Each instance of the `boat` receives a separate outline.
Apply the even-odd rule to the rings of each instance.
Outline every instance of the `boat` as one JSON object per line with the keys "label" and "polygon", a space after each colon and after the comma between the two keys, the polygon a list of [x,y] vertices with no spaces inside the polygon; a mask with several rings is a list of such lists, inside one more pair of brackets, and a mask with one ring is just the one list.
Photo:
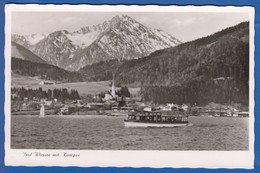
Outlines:
{"label": "boat", "polygon": [[115,106],[113,107],[112,107],[111,111],[106,115],[111,116],[123,116],[127,117],[130,112],[134,110],[132,109],[134,108],[125,106],[120,108],[116,106]]}
{"label": "boat", "polygon": [[40,116],[38,117],[43,118],[45,117],[45,110],[43,102],[41,105],[40,114]]}
{"label": "boat", "polygon": [[106,115],[109,116],[117,116],[115,117],[123,116],[127,116],[127,114],[122,112],[112,112]]}
{"label": "boat", "polygon": [[74,111],[75,113],[75,107],[66,105],[65,106],[60,108],[59,115],[61,116],[65,115],[69,115],[73,113]]}
{"label": "boat", "polygon": [[173,114],[163,114],[162,112],[158,111],[153,111],[147,112],[149,111],[144,111],[142,112],[133,112],[129,114],[126,120],[124,120],[125,127],[178,127],[187,126],[189,125],[188,118],[184,113],[180,113],[176,114],[176,112]]}

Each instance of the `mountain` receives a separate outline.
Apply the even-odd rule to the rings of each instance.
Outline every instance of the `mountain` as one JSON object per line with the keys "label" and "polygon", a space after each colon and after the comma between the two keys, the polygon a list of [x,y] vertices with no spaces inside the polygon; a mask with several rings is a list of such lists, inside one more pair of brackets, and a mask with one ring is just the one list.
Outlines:
{"label": "mountain", "polygon": [[30,51],[26,48],[14,42],[12,42],[11,45],[11,56],[14,57],[24,60],[26,60],[39,63],[46,63],[45,61]]}
{"label": "mountain", "polygon": [[68,31],[58,31],[48,35],[46,38],[40,41],[36,44],[33,46],[32,51],[36,54],[44,59],[44,60],[50,64],[66,69],[65,63],[71,59],[74,52],[75,52],[76,48],[68,38],[67,38],[66,34],[68,34]]}
{"label": "mountain", "polygon": [[13,42],[17,43],[30,50],[31,48],[32,50],[33,45],[37,43],[41,40],[45,38],[48,35],[44,34],[38,34],[24,35],[12,34],[11,38],[12,42]]}
{"label": "mountain", "polygon": [[[83,66],[87,64],[88,65],[101,61],[107,61],[113,59],[121,60],[125,60],[136,59],[147,55],[157,50],[164,49],[169,47],[173,47],[181,43],[181,42],[170,35],[160,30],[152,29],[146,27],[135,20],[127,16],[115,16],[110,22],[110,27],[107,28],[91,45],[84,49],[79,53],[75,54],[73,61],[71,65],[74,69],[78,69]],[[79,63],[82,66],[78,66]]]}
{"label": "mountain", "polygon": [[[249,97],[249,84],[249,22],[245,22],[238,25],[228,28],[206,37],[182,44],[173,48],[169,48],[155,52],[146,57],[125,62],[111,69],[107,68],[104,72],[96,72],[96,77],[91,74],[91,68],[88,66],[78,71],[87,76],[91,76],[92,81],[106,78],[111,79],[112,73],[116,73],[116,81],[117,85],[123,85],[141,87],[143,96],[146,101],[150,101],[158,103],[176,103],[205,104],[210,102],[227,103],[235,102],[248,105]],[[99,69],[102,69],[101,64],[99,64]],[[109,75],[107,71],[112,71]]]}
{"label": "mountain", "polygon": [[23,45],[49,63],[68,70],[78,70],[85,66],[102,61],[106,61],[114,59],[121,60],[128,60],[135,59],[146,56],[155,51],[158,50],[176,46],[181,43],[179,40],[161,30],[149,28],[143,25],[131,17],[124,15],[116,16],[110,20],[94,26],[86,26],[74,32],[62,31],[57,31],[46,36],[38,37],[35,39],[29,39],[30,37],[15,35],[12,36],[12,40],[22,45]]}
{"label": "mountain", "polygon": [[16,34],[12,34],[11,38],[12,42],[12,43],[16,43],[28,49],[31,49],[32,48],[32,44],[28,41],[26,37],[21,35]]}
{"label": "mountain", "polygon": [[30,35],[25,35],[26,40],[28,40],[28,42],[32,45],[36,44],[37,43],[41,40],[47,37],[47,34],[32,34]]}

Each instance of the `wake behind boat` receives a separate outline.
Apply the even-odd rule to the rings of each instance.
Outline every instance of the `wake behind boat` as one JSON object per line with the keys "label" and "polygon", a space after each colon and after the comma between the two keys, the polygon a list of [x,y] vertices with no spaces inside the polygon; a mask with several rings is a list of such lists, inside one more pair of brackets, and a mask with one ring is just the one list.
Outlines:
{"label": "wake behind boat", "polygon": [[163,115],[162,112],[156,111],[147,112],[149,111],[143,111],[145,112],[133,112],[129,114],[127,119],[125,120],[124,121],[125,127],[176,127],[185,126],[189,125],[188,118],[187,116],[182,113],[175,114],[167,114]]}

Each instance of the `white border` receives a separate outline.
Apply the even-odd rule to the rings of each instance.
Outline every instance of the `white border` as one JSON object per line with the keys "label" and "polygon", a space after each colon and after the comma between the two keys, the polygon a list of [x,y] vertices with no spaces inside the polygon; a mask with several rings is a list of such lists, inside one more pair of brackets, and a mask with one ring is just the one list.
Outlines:
{"label": "white border", "polygon": [[[10,4],[5,7],[6,18],[5,33],[6,38],[5,41],[5,164],[9,166],[76,166],[89,167],[93,166],[106,167],[110,166],[123,167],[148,167],[159,168],[168,167],[181,168],[185,167],[194,168],[241,168],[252,169],[254,166],[254,19],[255,11],[253,7],[236,7],[230,6],[226,7],[204,6],[197,7],[193,6],[159,6],[151,5],[145,6],[129,5],[131,6],[119,5],[114,6],[106,5],[98,5],[94,6],[90,5],[18,5]],[[10,146],[10,97],[11,75],[11,13],[21,11],[40,11],[73,12],[157,12],[205,12],[248,13],[250,21],[250,101],[249,108],[250,112],[249,121],[249,151],[140,151],[96,150],[39,150],[11,149]],[[23,157],[23,151],[32,152],[39,151],[43,153],[48,153],[53,154],[58,153],[62,154],[63,151],[76,154],[80,154],[80,157],[70,158],[61,157],[57,158],[29,157]]]}

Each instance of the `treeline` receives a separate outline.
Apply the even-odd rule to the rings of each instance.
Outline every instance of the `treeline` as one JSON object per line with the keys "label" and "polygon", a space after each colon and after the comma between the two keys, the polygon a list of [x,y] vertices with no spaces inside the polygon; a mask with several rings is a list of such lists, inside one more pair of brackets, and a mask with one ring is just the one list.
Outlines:
{"label": "treeline", "polygon": [[48,64],[38,63],[20,59],[18,58],[12,57],[12,61],[11,66],[12,71],[17,74],[31,76],[38,76],[43,79],[59,81],[68,82],[84,81],[82,75],[76,72],[70,72],[55,66]]}
{"label": "treeline", "polygon": [[27,89],[22,87],[20,88],[13,87],[11,90],[11,99],[14,100],[23,100],[26,98],[30,100],[37,99],[57,99],[61,101],[68,100],[73,100],[80,99],[80,97],[77,90],[71,89],[72,90],[65,89],[67,88],[56,89],[50,90],[52,89],[44,90],[42,88],[34,89]]}
{"label": "treeline", "polygon": [[208,81],[193,81],[184,85],[180,86],[147,86],[142,88],[141,92],[144,100],[149,101],[155,103],[174,103],[178,104],[203,105],[213,102],[217,103],[224,104],[240,103],[244,105],[249,105],[249,93],[248,86],[239,84],[240,82],[234,79],[226,78],[217,79]]}

